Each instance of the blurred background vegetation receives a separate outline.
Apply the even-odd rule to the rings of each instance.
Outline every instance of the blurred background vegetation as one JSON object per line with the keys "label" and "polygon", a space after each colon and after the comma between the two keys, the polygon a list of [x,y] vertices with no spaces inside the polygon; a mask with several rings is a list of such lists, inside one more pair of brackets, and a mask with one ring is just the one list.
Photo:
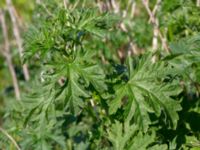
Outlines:
{"label": "blurred background vegetation", "polygon": [[[10,51],[9,54],[12,58],[12,64],[16,74],[17,79],[19,83],[20,88],[23,87],[24,81],[24,75],[22,69],[22,64],[21,62],[22,58],[20,57],[18,44],[16,38],[14,34],[14,27],[12,26],[17,26],[19,33],[20,38],[23,39],[23,36],[26,31],[32,20],[32,16],[34,8],[34,1],[20,0],[15,0],[11,1],[14,9],[15,13],[13,14],[17,21],[13,24],[11,17],[8,10],[8,6],[4,0],[0,2],[0,7],[1,13],[4,13],[7,30],[9,46]],[[5,110],[4,104],[6,101],[6,99],[13,99],[15,96],[13,84],[12,76],[9,69],[8,64],[4,55],[2,52],[5,51],[5,41],[2,28],[1,27],[0,34],[0,47],[1,51],[0,60],[0,104],[1,102],[0,109],[1,114],[0,116],[4,116]]]}

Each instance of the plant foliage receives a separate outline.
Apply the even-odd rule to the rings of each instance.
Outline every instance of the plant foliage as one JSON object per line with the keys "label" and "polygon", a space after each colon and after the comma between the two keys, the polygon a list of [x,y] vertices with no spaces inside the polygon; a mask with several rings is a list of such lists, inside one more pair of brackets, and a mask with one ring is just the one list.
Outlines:
{"label": "plant foliage", "polygon": [[[156,52],[142,50],[138,55],[130,53],[127,43],[138,43],[138,50],[142,47],[150,49],[149,44],[153,34],[149,32],[152,28],[145,17],[134,20],[128,15],[124,17],[110,12],[100,12],[94,8],[83,8],[79,2],[69,1],[71,7],[66,8],[56,1],[39,4],[34,15],[33,24],[25,35],[24,51],[24,62],[30,63],[35,70],[33,78],[27,85],[20,102],[7,101],[4,105],[9,106],[5,111],[3,126],[9,131],[22,149],[27,150],[31,149],[38,150],[73,150],[103,149],[108,150],[163,150],[199,148],[200,144],[199,124],[200,116],[199,104],[200,84],[200,41],[199,28],[187,35],[177,31],[182,27],[181,18],[187,20],[187,26],[182,30],[190,30],[190,26],[195,26],[196,15],[183,18],[182,9],[187,12],[191,11],[199,14],[198,10],[190,10],[197,7],[191,2],[183,3],[184,8],[180,8],[180,3],[176,1],[173,6],[168,1],[162,2],[157,18],[164,14],[165,16],[161,22],[161,33],[165,27],[169,28],[168,35],[170,53],[166,53],[162,48]],[[3,139],[0,144],[2,148],[12,149],[13,143],[4,135],[0,135],[0,140]],[[122,31],[118,28],[122,24],[131,32]],[[169,17],[169,12],[173,15],[167,24],[163,21]],[[121,58],[117,52],[127,50]],[[93,2],[83,1],[83,5],[89,4],[93,6]],[[124,1],[123,7],[127,5],[129,1]],[[145,12],[140,12],[142,16],[146,16]],[[145,31],[148,36],[140,33]],[[173,20],[177,15],[179,20]],[[138,2],[139,8],[143,5]],[[134,26],[137,30],[131,31]],[[139,24],[146,21],[143,26]],[[172,30],[172,26],[177,27]],[[156,61],[152,61],[156,57]]]}

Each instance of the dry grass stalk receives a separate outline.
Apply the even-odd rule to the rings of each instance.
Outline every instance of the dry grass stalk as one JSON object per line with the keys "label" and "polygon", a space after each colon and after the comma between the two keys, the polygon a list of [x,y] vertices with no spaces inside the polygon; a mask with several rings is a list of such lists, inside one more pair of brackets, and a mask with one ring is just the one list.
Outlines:
{"label": "dry grass stalk", "polygon": [[12,59],[10,51],[9,39],[8,38],[8,33],[6,24],[4,14],[2,10],[0,10],[0,20],[3,34],[4,42],[4,52],[3,50],[1,51],[5,58],[8,65],[9,70],[11,74],[14,88],[15,94],[17,100],[20,100],[20,92],[17,78],[16,73],[14,69],[13,62],[12,64]]}
{"label": "dry grass stalk", "polygon": [[[21,60],[22,60],[23,55],[23,51],[22,40],[21,38],[19,29],[16,16],[15,15],[15,9],[13,5],[12,6],[12,1],[10,0],[6,0],[7,8],[12,22],[13,28],[13,33],[15,37],[17,43],[20,56]],[[25,79],[27,82],[30,79],[29,72],[27,64],[25,64],[21,67],[23,67],[23,71]]]}

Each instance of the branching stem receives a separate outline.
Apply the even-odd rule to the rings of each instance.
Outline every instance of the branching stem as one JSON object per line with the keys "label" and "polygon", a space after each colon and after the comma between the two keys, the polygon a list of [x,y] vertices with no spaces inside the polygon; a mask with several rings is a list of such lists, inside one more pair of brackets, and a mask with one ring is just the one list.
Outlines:
{"label": "branching stem", "polygon": [[[166,51],[167,52],[169,53],[170,51],[166,41],[161,32],[159,28],[159,26],[156,16],[155,18],[155,14],[154,15],[153,11],[151,11],[149,7],[148,0],[142,0],[144,6],[150,18],[150,21],[153,25],[155,30],[156,29],[158,33],[158,35],[162,43],[163,47]],[[156,12],[157,8],[157,7],[158,6],[154,7],[155,12]],[[160,0],[158,0],[157,4],[156,5],[160,4]]]}

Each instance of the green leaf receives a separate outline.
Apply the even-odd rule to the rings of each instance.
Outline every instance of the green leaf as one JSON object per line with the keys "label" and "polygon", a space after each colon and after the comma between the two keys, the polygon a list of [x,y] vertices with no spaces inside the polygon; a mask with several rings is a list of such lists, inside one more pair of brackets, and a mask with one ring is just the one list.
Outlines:
{"label": "green leaf", "polygon": [[165,150],[167,146],[165,145],[156,145],[152,144],[155,142],[155,135],[154,133],[150,134],[143,134],[142,132],[138,131],[138,128],[134,125],[130,125],[130,123],[128,122],[126,122],[123,124],[117,121],[110,127],[110,128],[108,132],[108,138],[109,140],[112,144],[114,150],[125,150],[123,149],[130,150],[143,150],[157,148],[165,148],[162,150]]}
{"label": "green leaf", "polygon": [[105,77],[104,72],[100,66],[98,65],[85,65],[87,66],[83,66],[80,70],[80,68],[78,68],[81,74],[86,81],[87,83],[91,83],[91,84],[95,89],[101,93],[102,92],[106,90],[107,88],[105,82]]}
{"label": "green leaf", "polygon": [[[108,132],[108,138],[111,142],[113,146],[114,149],[117,150],[124,150],[127,143],[129,139],[133,136],[137,129],[136,126],[129,126],[128,123],[125,129],[123,126],[123,124],[117,121],[113,124],[112,124],[111,128]],[[123,129],[125,130],[123,133]]]}
{"label": "green leaf", "polygon": [[167,144],[162,144],[164,145],[156,145],[149,148],[147,149],[150,150],[168,150],[168,148]]}
{"label": "green leaf", "polygon": [[122,106],[122,99],[127,97],[128,101],[128,107],[125,107],[127,114],[127,118],[129,121],[133,117],[134,121],[142,130],[146,132],[151,122],[149,117],[149,113],[155,113],[159,117],[163,111],[167,120],[167,124],[174,129],[176,128],[179,117],[177,111],[180,111],[181,109],[179,102],[171,98],[172,96],[176,95],[181,92],[181,88],[179,87],[178,82],[163,82],[169,75],[176,75],[170,67],[165,65],[164,62],[160,62],[154,63],[151,62],[151,55],[146,55],[142,57],[137,66],[133,71],[128,73],[129,75],[129,81],[126,83],[116,87],[115,99],[110,102],[110,115],[116,112],[118,108]]}
{"label": "green leaf", "polygon": [[75,71],[76,67],[72,66],[71,65],[68,69],[67,83],[65,84],[64,93],[65,105],[68,105],[70,110],[74,113],[77,114],[84,105],[83,98],[80,97],[89,97],[89,95],[88,93],[80,83],[78,83],[79,76],[78,72]]}

